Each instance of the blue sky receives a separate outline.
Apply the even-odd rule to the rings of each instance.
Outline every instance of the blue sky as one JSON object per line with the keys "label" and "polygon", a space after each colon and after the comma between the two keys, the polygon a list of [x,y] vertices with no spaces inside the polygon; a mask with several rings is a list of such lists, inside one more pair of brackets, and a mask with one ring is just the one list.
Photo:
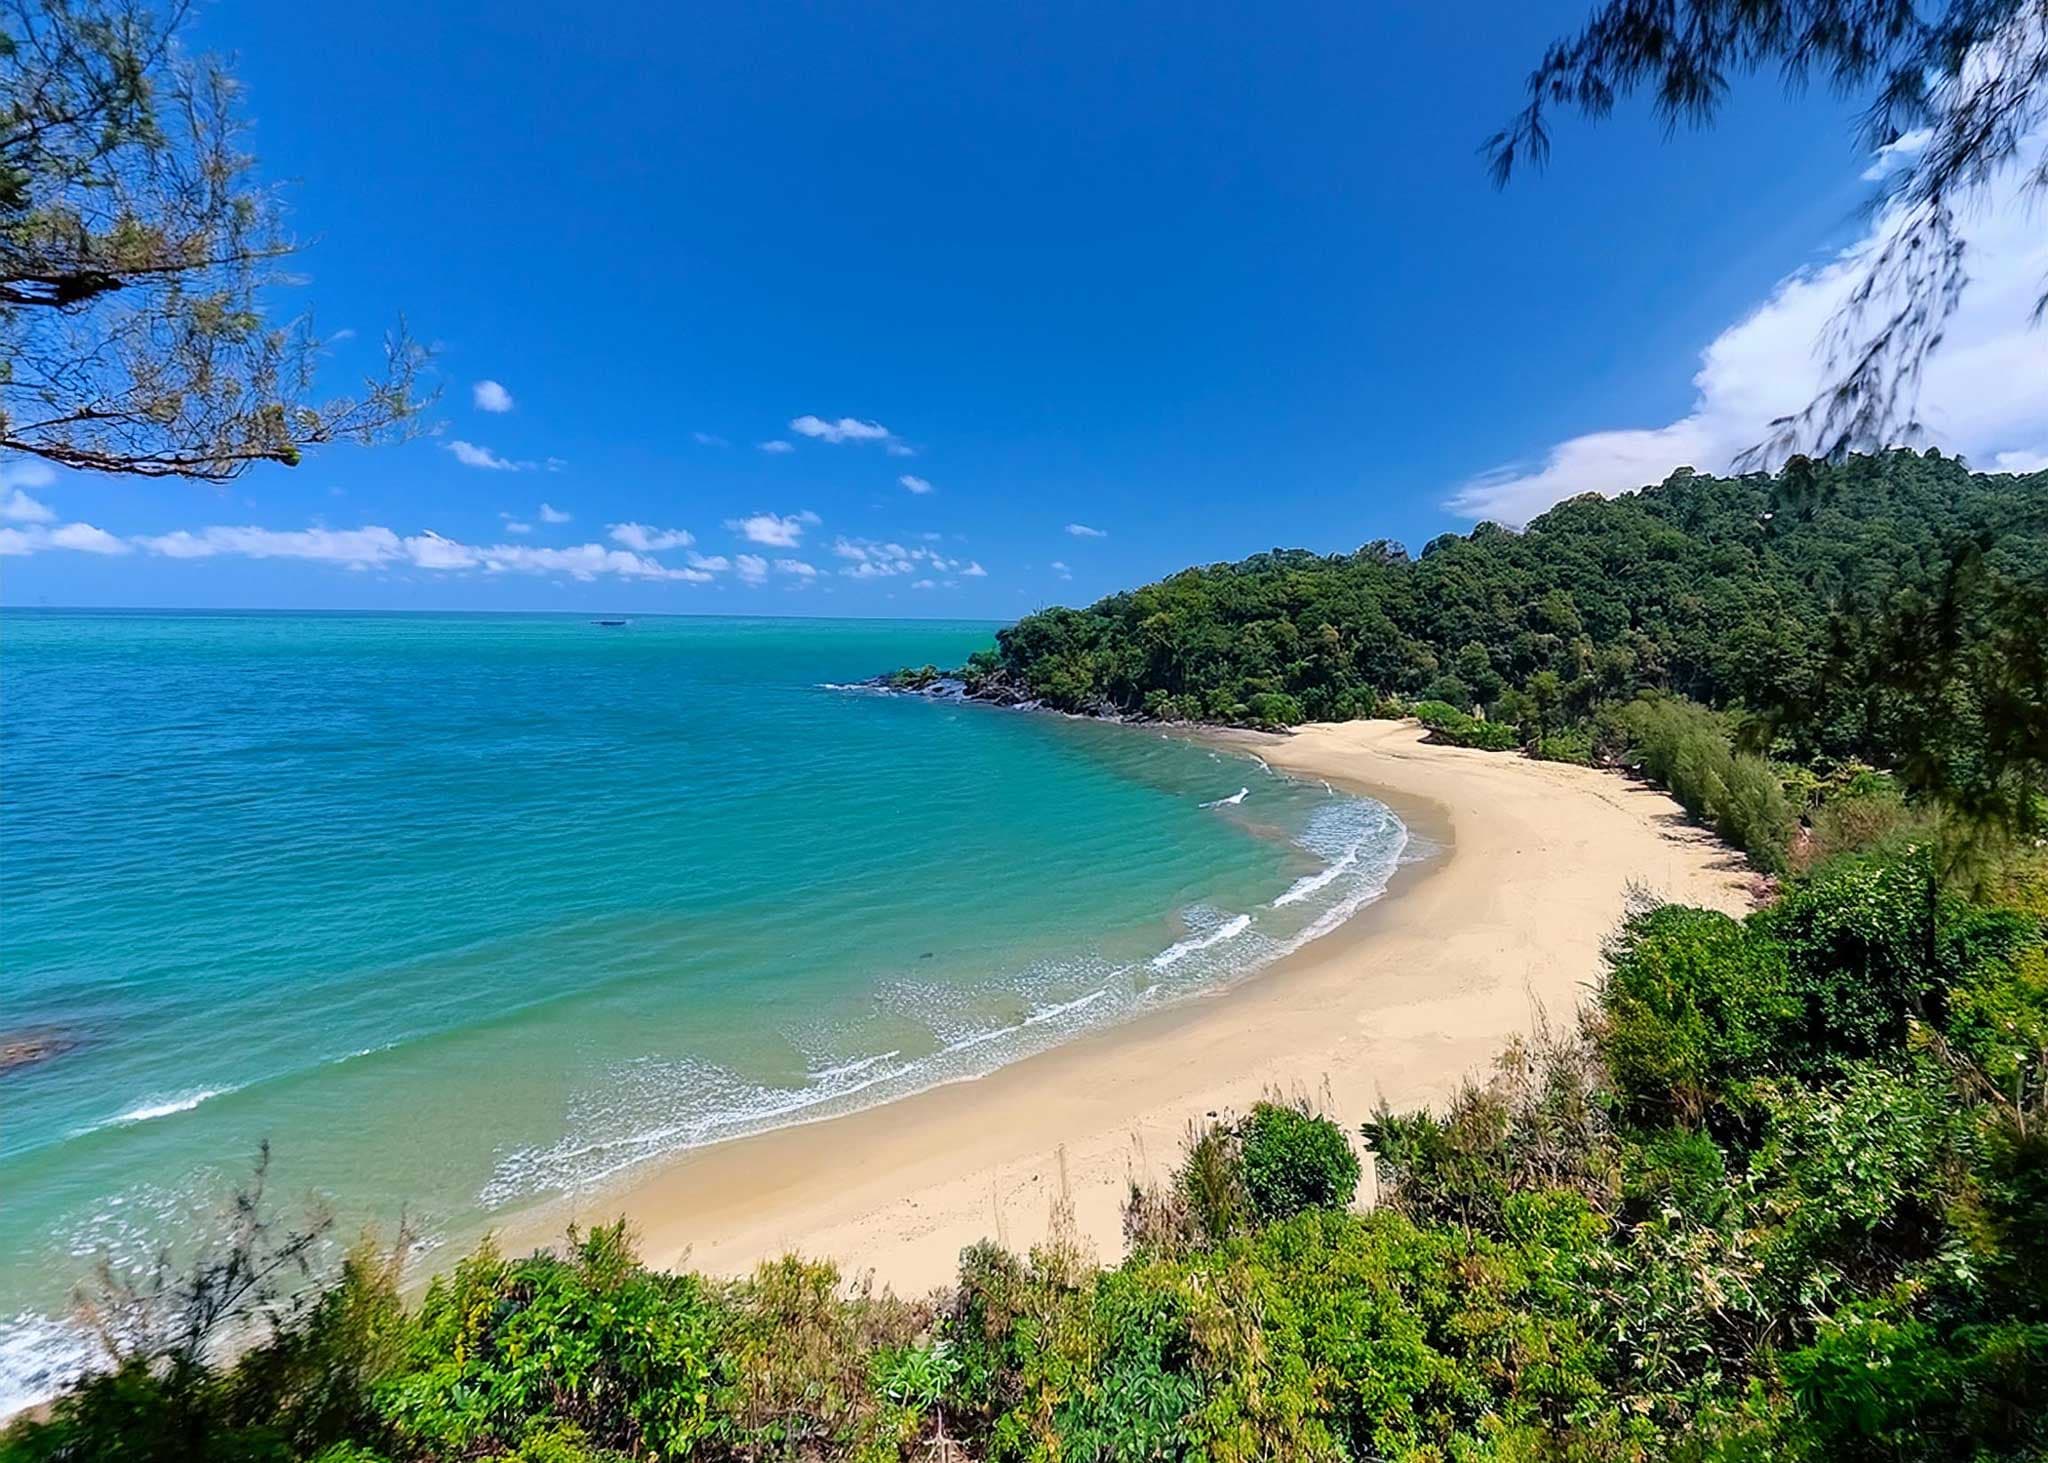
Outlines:
{"label": "blue sky", "polygon": [[[7,464],[7,604],[526,609],[1009,616],[1280,544],[1341,551],[1383,535],[1417,546],[1482,514],[1516,521],[1579,486],[1611,491],[1727,451],[1755,414],[1791,409],[1811,331],[1810,273],[1862,232],[1863,171],[1840,100],[1744,87],[1716,131],[1671,139],[1638,107],[1605,126],[1566,125],[1551,169],[1494,192],[1475,148],[1512,108],[1544,42],[1583,18],[1582,5],[1501,5],[689,7],[221,0],[203,10],[196,39],[238,55],[265,175],[286,181],[305,283],[286,298],[335,333],[334,383],[360,370],[399,314],[437,347],[435,432],[397,448],[324,450],[296,470],[259,469],[226,488],[80,478]],[[2021,464],[2048,446],[2048,408],[2023,402],[1955,427],[1964,450]],[[1997,340],[2004,362],[2045,363],[2038,337]]]}

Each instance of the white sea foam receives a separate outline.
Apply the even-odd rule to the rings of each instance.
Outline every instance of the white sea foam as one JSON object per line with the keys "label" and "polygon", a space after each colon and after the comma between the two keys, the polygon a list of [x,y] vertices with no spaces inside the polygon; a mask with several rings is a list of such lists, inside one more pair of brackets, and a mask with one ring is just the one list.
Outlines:
{"label": "white sea foam", "polygon": [[125,1125],[148,1121],[190,1110],[213,1098],[234,1090],[233,1088],[201,1089],[178,1096],[153,1100],[118,1114],[100,1126]]}
{"label": "white sea foam", "polygon": [[1242,803],[1248,795],[1249,787],[1241,787],[1236,793],[1229,796],[1202,803],[1198,806],[1206,809],[1224,806],[1232,806]]}
{"label": "white sea foam", "polygon": [[[760,1080],[697,1058],[649,1057],[621,1064],[574,1099],[558,1141],[502,1153],[478,1199],[488,1208],[551,1194],[588,1190],[645,1161],[731,1137],[823,1118],[954,1081],[969,1080],[1078,1033],[1239,981],[1337,927],[1380,895],[1409,842],[1405,828],[1376,802],[1339,795],[1313,808],[1295,841],[1323,865],[1297,880],[1258,916],[1198,904],[1183,911],[1186,933],[1153,955],[1121,964],[1094,952],[1033,964],[1006,975],[961,982],[922,975],[882,985],[877,992],[876,1056],[858,1056],[858,1032],[820,1031],[810,1061],[785,1082]],[[930,1046],[902,1039],[905,1028],[929,1033]],[[1276,780],[1313,789],[1314,783],[1275,771]]]}
{"label": "white sea foam", "polygon": [[1332,883],[1356,864],[1361,846],[1356,845],[1349,849],[1335,862],[1315,873],[1302,877],[1272,901],[1272,907],[1279,908],[1300,902]]}
{"label": "white sea foam", "polygon": [[1108,994],[1108,987],[1103,987],[1064,1003],[1059,1003],[1034,1010],[1021,1024],[1025,1026],[1040,1025],[1089,1008]]}
{"label": "white sea foam", "polygon": [[892,1050],[888,1052],[834,1066],[808,1071],[807,1076],[811,1081],[825,1083],[862,1073],[900,1056],[900,1050]]}
{"label": "white sea foam", "polygon": [[88,1333],[74,1323],[25,1312],[0,1324],[0,1424],[16,1413],[51,1399],[70,1383],[102,1362],[100,1350]]}
{"label": "white sea foam", "polygon": [[1253,924],[1250,914],[1238,914],[1207,932],[1176,942],[1151,960],[1150,965],[1152,969],[1164,970],[1198,952],[1215,946],[1243,934]]}

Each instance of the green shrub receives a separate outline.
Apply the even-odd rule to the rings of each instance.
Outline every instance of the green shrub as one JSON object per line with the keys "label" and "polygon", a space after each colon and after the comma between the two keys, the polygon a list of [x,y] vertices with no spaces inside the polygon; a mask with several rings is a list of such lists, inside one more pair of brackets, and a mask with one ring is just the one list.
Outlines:
{"label": "green shrub", "polygon": [[1788,953],[1794,993],[1803,1004],[1802,1022],[1785,1040],[1785,1056],[1810,1075],[1825,1076],[1844,1063],[1904,1048],[1908,1023],[1916,1017],[1944,1025],[1946,990],[1965,983],[1988,962],[2011,958],[2036,937],[2034,922],[2006,912],[1976,908],[1938,885],[1927,849],[1902,854],[1850,857],[1791,887],[1780,901],[1754,918],[1753,924],[1779,942]]}
{"label": "green shrub", "polygon": [[1410,714],[1427,729],[1434,731],[1456,729],[1471,721],[1469,714],[1457,707],[1439,700],[1424,699],[1416,702],[1410,708]]}
{"label": "green shrub", "polygon": [[1240,1127],[1240,1147],[1245,1189],[1254,1219],[1261,1224],[1284,1219],[1310,1208],[1344,1208],[1352,1202],[1361,1173],[1359,1161],[1342,1129],[1336,1123],[1293,1106],[1264,1102],[1257,1104]]}
{"label": "green shrub", "polygon": [[430,1287],[418,1320],[415,1370],[389,1387],[385,1411],[409,1450],[437,1455],[517,1450],[537,1424],[574,1424],[598,1445],[636,1453],[686,1453],[719,1430],[712,1397],[730,1375],[721,1350],[735,1320],[699,1277],[647,1271],[636,1264],[622,1223],[571,1235],[571,1254],[506,1262],[486,1245]]}
{"label": "green shrub", "polygon": [[2048,1076],[2048,951],[2037,944],[2007,959],[1985,960],[1948,991],[1947,1035],[1972,1066],[2002,1094],[2040,1090]]}
{"label": "green shrub", "polygon": [[1625,1111],[1634,1121],[1699,1124],[1713,1105],[1727,1101],[1735,1087],[1768,1072],[1784,1031],[1800,1014],[1785,953],[1773,940],[1724,915],[1710,911],[1668,905],[1629,919],[1607,953],[1608,970],[1590,1027]]}
{"label": "green shrub", "polygon": [[1726,840],[1745,851],[1756,866],[1772,873],[1785,869],[1797,819],[1776,770],[1760,757],[1735,753],[1724,717],[1705,708],[1670,696],[1643,696],[1618,712],[1614,721],[1629,737],[1628,761],[1666,787],[1691,815],[1712,825]]}
{"label": "green shrub", "polygon": [[1497,1059],[1489,1082],[1466,1082],[1440,1116],[1425,1110],[1399,1115],[1383,1104],[1362,1131],[1376,1162],[1380,1202],[1420,1221],[1504,1235],[1513,1196],[1545,1190],[1570,1189],[1605,1211],[1618,1197],[1618,1163],[1607,1115],[1606,1080],[1592,1047],[1575,1035],[1556,1032],[1542,1022],[1532,1039],[1515,1038]]}
{"label": "green shrub", "polygon": [[1515,750],[1523,744],[1518,728],[1502,722],[1480,720],[1444,702],[1426,700],[1415,704],[1410,714],[1432,733],[1432,740],[1458,746],[1499,751]]}
{"label": "green shrub", "polygon": [[1278,730],[1298,725],[1306,719],[1300,703],[1293,696],[1277,692],[1262,692],[1249,697],[1246,702],[1247,721],[1264,729]]}
{"label": "green shrub", "polygon": [[1592,732],[1581,729],[1572,729],[1548,733],[1535,743],[1532,753],[1537,759],[1583,766],[1595,765],[1596,757]]}

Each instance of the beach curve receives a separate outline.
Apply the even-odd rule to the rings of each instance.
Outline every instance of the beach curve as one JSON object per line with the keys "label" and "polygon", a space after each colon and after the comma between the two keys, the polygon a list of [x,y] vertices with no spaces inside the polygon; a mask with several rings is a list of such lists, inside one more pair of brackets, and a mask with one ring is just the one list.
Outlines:
{"label": "beach curve", "polygon": [[733,1275],[786,1251],[827,1258],[909,1294],[950,1282],[962,1248],[986,1237],[1020,1250],[1044,1237],[1056,1197],[1068,1196],[1080,1236],[1108,1261],[1121,1253],[1121,1206],[1132,1180],[1160,1179],[1174,1164],[1190,1121],[1243,1108],[1271,1089],[1315,1091],[1354,1129],[1383,1097],[1399,1108],[1440,1101],[1543,1011],[1567,1016],[1599,969],[1599,948],[1636,888],[1659,898],[1739,912],[1748,907],[1749,878],[1738,855],[1689,821],[1668,794],[1607,772],[1426,743],[1410,722],[1312,724],[1287,735],[1212,733],[1288,772],[1324,779],[1385,801],[1436,853],[1397,871],[1386,894],[1348,922],[1244,983],[1089,1034],[988,1073],[852,1113],[709,1145],[652,1165],[621,1186],[549,1203],[506,1228],[509,1243],[546,1243],[568,1222],[629,1218],[649,1262]]}

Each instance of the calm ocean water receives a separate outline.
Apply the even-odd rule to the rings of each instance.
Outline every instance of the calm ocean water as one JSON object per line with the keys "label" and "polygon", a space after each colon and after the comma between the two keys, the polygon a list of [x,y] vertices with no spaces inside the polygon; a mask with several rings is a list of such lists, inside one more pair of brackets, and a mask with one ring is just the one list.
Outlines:
{"label": "calm ocean water", "polygon": [[993,636],[985,623],[645,617],[613,630],[579,617],[18,612],[0,614],[0,1035],[52,1033],[76,1044],[56,1058],[0,1077],[0,1411],[33,1397],[77,1348],[55,1316],[95,1255],[132,1259],[202,1228],[267,1137],[278,1194],[321,1197],[348,1232],[411,1213],[434,1239],[461,1240],[507,1209],[603,1183],[634,1164],[724,1136],[829,1113],[981,1071],[1093,1026],[1244,974],[1329,927],[1381,891],[1407,839],[1387,809],[1158,732],[833,688],[902,663],[957,663]]}

